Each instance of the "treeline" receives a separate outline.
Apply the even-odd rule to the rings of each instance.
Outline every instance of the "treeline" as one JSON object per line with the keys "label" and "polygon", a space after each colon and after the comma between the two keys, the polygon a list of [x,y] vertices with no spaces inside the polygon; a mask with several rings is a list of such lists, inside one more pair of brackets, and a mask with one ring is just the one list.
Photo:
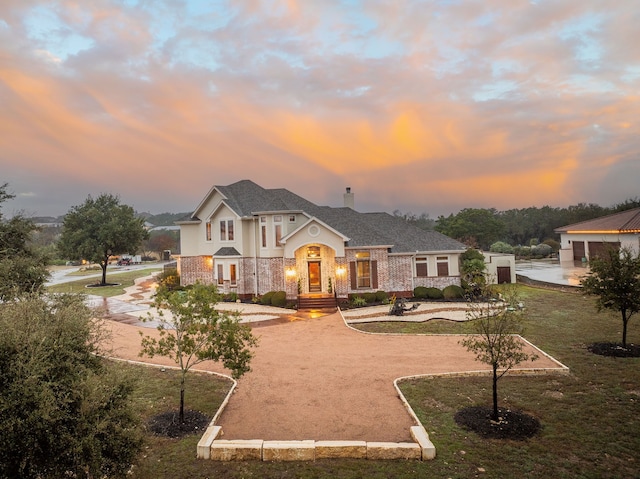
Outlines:
{"label": "treeline", "polygon": [[564,208],[545,206],[506,210],[466,208],[454,215],[439,216],[437,220],[431,220],[427,214],[416,215],[412,213],[402,213],[396,210],[393,214],[423,229],[439,231],[468,245],[486,250],[495,242],[502,241],[514,246],[537,244],[549,240],[559,240],[559,235],[554,232],[556,228],[635,208],[640,207],[640,198],[636,197],[610,207],[582,203]]}

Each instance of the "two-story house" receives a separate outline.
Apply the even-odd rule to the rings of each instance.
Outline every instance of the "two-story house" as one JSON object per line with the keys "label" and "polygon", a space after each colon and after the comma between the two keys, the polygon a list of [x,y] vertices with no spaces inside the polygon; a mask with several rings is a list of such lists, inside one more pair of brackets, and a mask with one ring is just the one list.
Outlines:
{"label": "two-story house", "polygon": [[435,231],[425,231],[387,213],[361,213],[354,210],[354,196],[348,187],[344,197],[344,207],[319,206],[285,189],[265,189],[248,179],[226,186],[215,186],[206,194],[189,219],[177,222],[181,230],[181,253],[178,264],[182,284],[215,283],[223,293],[235,292],[241,298],[250,298],[271,291],[286,291],[287,298],[293,300],[306,295],[331,295],[341,299],[353,294],[382,290],[401,296],[411,296],[415,286],[432,286],[443,288],[451,284],[460,284],[459,255],[466,249],[465,245]]}

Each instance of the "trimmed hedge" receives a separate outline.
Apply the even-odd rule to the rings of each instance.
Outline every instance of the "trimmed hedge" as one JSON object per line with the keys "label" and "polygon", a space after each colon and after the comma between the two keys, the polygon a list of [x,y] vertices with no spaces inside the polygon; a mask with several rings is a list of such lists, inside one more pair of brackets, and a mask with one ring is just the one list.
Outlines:
{"label": "trimmed hedge", "polygon": [[445,287],[443,291],[443,295],[445,299],[449,300],[462,298],[464,295],[464,290],[461,286],[455,285],[450,285]]}
{"label": "trimmed hedge", "polygon": [[378,291],[375,293],[376,297],[376,302],[388,303],[388,294],[384,291]]}
{"label": "trimmed hedge", "polygon": [[413,296],[416,298],[422,299],[426,299],[427,297],[427,287],[421,286],[419,286],[413,289]]}
{"label": "trimmed hedge", "polygon": [[260,301],[261,305],[271,305],[272,298],[275,293],[275,291],[269,291],[261,296]]}
{"label": "trimmed hedge", "polygon": [[287,303],[286,296],[286,292],[284,291],[277,291],[272,294],[271,299],[271,303],[273,306],[280,307],[285,307]]}
{"label": "trimmed hedge", "polygon": [[362,295],[363,299],[364,298],[368,305],[376,302],[376,293],[370,292],[366,292],[362,293]]}
{"label": "trimmed hedge", "polygon": [[429,287],[425,289],[427,290],[426,294],[426,298],[435,300],[438,299],[443,299],[444,296],[442,291],[438,288],[434,287]]}

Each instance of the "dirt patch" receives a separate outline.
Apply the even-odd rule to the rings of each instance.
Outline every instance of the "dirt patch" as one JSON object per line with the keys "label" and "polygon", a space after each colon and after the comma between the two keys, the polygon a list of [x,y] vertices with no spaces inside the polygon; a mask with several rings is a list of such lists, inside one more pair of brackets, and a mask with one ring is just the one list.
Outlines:
{"label": "dirt patch", "polygon": [[485,438],[492,439],[500,439],[523,440],[534,436],[540,429],[540,422],[534,417],[519,411],[512,411],[508,409],[498,409],[499,417],[498,421],[491,420],[492,408],[481,406],[472,406],[463,409],[457,412],[454,417],[457,424],[466,429],[472,431]]}
{"label": "dirt patch", "polygon": [[624,348],[621,343],[601,342],[591,344],[586,348],[592,353],[604,356],[623,358],[627,358],[631,357],[635,358],[640,357],[640,345],[628,344]]}
{"label": "dirt patch", "polygon": [[156,435],[173,438],[177,438],[192,434],[202,434],[209,424],[210,419],[201,412],[192,410],[184,410],[184,422],[179,421],[179,411],[169,411],[153,416],[149,421],[148,425],[150,431]]}

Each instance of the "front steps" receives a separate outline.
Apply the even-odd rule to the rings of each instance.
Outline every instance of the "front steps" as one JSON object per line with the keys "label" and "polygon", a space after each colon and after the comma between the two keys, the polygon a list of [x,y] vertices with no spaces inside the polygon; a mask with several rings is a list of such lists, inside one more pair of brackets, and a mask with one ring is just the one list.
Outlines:
{"label": "front steps", "polygon": [[325,294],[319,293],[317,294],[307,294],[298,296],[298,311],[319,311],[333,312],[337,310],[337,302],[336,297],[332,294]]}

